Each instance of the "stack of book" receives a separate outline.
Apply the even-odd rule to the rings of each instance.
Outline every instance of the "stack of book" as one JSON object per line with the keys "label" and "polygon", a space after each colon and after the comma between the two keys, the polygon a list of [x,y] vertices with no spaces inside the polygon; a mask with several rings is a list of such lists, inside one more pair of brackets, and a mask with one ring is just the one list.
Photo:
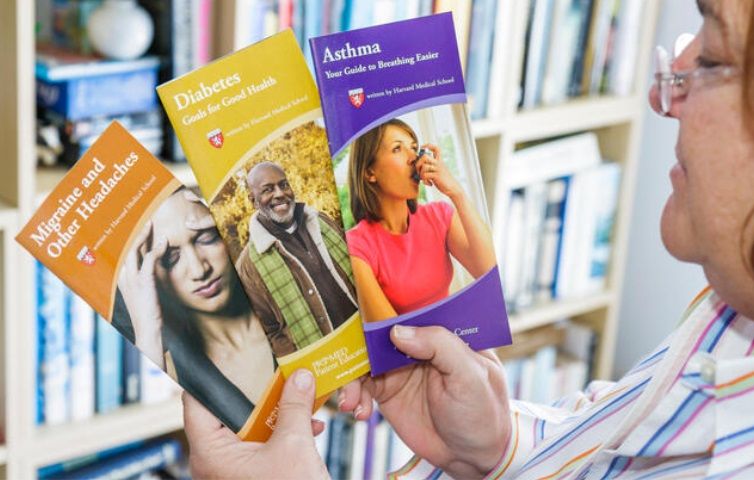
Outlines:
{"label": "stack of book", "polygon": [[497,350],[504,364],[509,397],[517,399],[542,404],[549,404],[571,393],[583,390],[587,382],[592,376],[592,366],[598,338],[594,331],[578,323],[570,321],[564,321],[555,324],[518,334],[513,347]]}
{"label": "stack of book", "polygon": [[285,28],[291,28],[304,52],[311,68],[312,62],[308,39],[322,35],[423,16],[452,10],[459,47],[459,53],[466,67],[466,78],[470,116],[474,119],[490,116],[499,110],[493,101],[499,98],[499,92],[488,92],[500,85],[503,65],[501,61],[493,62],[494,38],[497,23],[505,18],[498,14],[497,0],[381,0],[377,1],[353,0],[242,0],[236,2],[234,45],[238,48],[251,44]]}
{"label": "stack of book", "polygon": [[86,303],[72,292],[53,274],[41,264],[37,262],[37,330],[38,334],[37,371],[37,423],[51,425],[86,419],[98,413],[106,413],[127,404],[161,402],[177,394],[179,387],[158,367],[127,341]]}
{"label": "stack of book", "polygon": [[503,258],[506,300],[509,309],[520,310],[535,304],[556,299],[583,297],[604,290],[610,260],[611,240],[621,182],[621,167],[615,163],[603,162],[595,133],[586,133],[543,143],[516,151],[505,167],[507,174],[506,181],[511,187],[504,235]]}
{"label": "stack of book", "polygon": [[636,51],[644,0],[531,0],[524,61],[521,80],[520,107],[527,108],[563,102],[570,97],[601,94],[628,95],[632,92],[636,57]]}
{"label": "stack of book", "polygon": [[155,89],[158,79],[159,60],[154,56],[125,61],[106,60],[90,55],[84,55],[54,46],[40,46],[37,52],[35,72],[38,113],[38,134],[42,161],[46,164],[63,163],[69,165],[75,162],[100,135],[113,119],[120,121],[151,151],[158,153],[163,149],[162,117],[157,104]]}
{"label": "stack of book", "polygon": [[151,152],[165,160],[184,161],[184,156],[169,124],[157,103],[156,86],[205,64],[213,57],[213,24],[215,4],[210,0],[139,0],[140,5],[151,15],[154,26],[154,40],[145,57],[122,61],[108,60],[94,55],[86,34],[86,24],[91,13],[101,4],[101,0],[40,0],[37,17],[37,34],[36,83],[38,110],[38,155],[42,163],[48,165],[59,163],[70,165],[77,160],[113,120],[119,121]]}
{"label": "stack of book", "polygon": [[362,479],[371,480],[385,479],[387,473],[400,469],[413,457],[413,453],[398,436],[392,427],[381,415],[375,405],[375,411],[367,422],[355,422],[350,414],[336,413],[334,409],[327,407],[320,409],[314,417],[326,423],[326,430],[315,439],[317,448],[333,480]]}
{"label": "stack of book", "polygon": [[165,438],[149,441],[139,441],[97,452],[93,454],[40,468],[37,472],[37,477],[41,480],[66,479],[74,478],[83,479],[138,479],[142,480],[155,479],[170,480],[189,479],[191,475],[188,471],[187,462],[181,443],[174,439]]}

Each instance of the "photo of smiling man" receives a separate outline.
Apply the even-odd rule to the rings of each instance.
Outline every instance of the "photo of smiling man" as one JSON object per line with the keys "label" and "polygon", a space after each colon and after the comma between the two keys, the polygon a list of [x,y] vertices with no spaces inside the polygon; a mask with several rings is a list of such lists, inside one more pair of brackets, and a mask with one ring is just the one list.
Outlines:
{"label": "photo of smiling man", "polygon": [[295,194],[282,167],[275,163],[264,161],[253,166],[246,175],[247,191],[255,210],[249,221],[249,240],[236,261],[236,269],[258,315],[276,356],[281,357],[310,345],[334,330],[354,314],[357,309],[354,286],[349,275],[351,265],[340,225],[325,214],[308,205],[295,202]]}

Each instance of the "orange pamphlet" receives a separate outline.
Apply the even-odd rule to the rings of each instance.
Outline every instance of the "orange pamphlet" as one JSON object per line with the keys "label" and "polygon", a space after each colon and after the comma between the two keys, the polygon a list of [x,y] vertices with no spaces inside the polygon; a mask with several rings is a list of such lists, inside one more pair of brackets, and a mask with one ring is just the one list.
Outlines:
{"label": "orange pamphlet", "polygon": [[191,190],[184,186],[119,124],[114,122],[64,177],[15,239],[113,325],[122,334],[244,440],[265,441],[273,431],[283,381],[266,334],[242,286],[207,205]]}

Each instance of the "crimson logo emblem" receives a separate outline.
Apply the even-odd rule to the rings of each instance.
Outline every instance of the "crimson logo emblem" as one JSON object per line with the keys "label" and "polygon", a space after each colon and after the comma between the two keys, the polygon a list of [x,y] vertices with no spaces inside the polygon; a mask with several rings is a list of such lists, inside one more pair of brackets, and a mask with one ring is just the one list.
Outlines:
{"label": "crimson logo emblem", "polygon": [[224,138],[221,129],[217,129],[210,131],[207,135],[209,143],[214,147],[219,149],[223,146],[224,142]]}
{"label": "crimson logo emblem", "polygon": [[95,264],[96,259],[94,254],[88,247],[84,246],[77,255],[77,259],[87,266],[90,266]]}
{"label": "crimson logo emblem", "polygon": [[349,99],[350,103],[356,108],[360,108],[364,103],[365,97],[363,88],[353,89],[348,91]]}

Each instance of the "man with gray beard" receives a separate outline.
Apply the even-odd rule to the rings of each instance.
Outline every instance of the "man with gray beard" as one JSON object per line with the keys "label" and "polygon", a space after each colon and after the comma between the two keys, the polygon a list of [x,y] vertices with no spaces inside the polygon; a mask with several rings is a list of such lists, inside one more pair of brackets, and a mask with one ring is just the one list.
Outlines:
{"label": "man with gray beard", "polygon": [[311,207],[295,201],[295,195],[282,168],[273,162],[263,162],[253,166],[246,178],[251,202],[256,210],[249,222],[249,241],[237,259],[236,268],[246,291],[271,343],[273,351],[278,358],[307,346],[331,332],[357,312],[357,306],[350,261],[342,230],[331,218]]}

